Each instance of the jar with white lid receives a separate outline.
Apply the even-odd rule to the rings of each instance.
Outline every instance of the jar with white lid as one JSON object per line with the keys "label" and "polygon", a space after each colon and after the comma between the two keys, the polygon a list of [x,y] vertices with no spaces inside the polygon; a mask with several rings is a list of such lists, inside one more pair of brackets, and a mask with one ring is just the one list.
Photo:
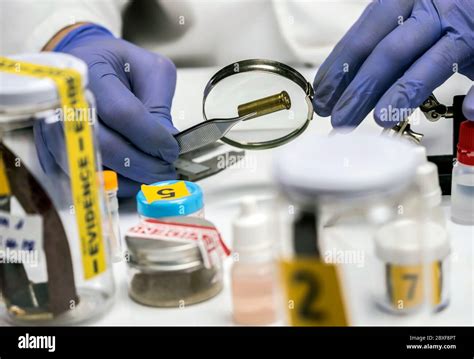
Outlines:
{"label": "jar with white lid", "polygon": [[[313,287],[318,288],[320,293],[340,288],[338,300],[345,309],[346,319],[340,322],[356,325],[378,324],[378,315],[373,314],[381,300],[380,293],[387,293],[387,284],[383,279],[386,273],[379,257],[380,253],[377,249],[401,235],[400,241],[406,241],[419,250],[414,254],[413,262],[419,264],[425,280],[430,269],[424,265],[432,250],[424,244],[432,233],[432,228],[426,226],[420,192],[416,182],[418,159],[412,144],[399,139],[355,132],[350,134],[338,134],[328,137],[312,136],[290,144],[277,153],[274,169],[274,173],[281,195],[275,214],[279,220],[278,236],[280,241],[281,260],[292,263],[302,258],[310,259],[316,263],[331,263],[341,275],[330,277],[337,282],[330,284],[314,273],[307,273],[306,279],[311,278]],[[287,283],[287,297],[295,302],[310,298],[312,308],[324,306],[324,295],[310,295],[301,288],[302,298],[296,298],[288,290],[294,287],[295,283]],[[421,309],[430,308],[429,296],[430,288],[426,288],[420,295],[419,314],[424,317],[430,312]],[[400,233],[397,226],[392,223],[411,223],[409,233]],[[310,325],[332,325],[327,322],[312,321],[309,316],[301,322]],[[325,319],[338,315],[329,305],[325,314]]]}
{"label": "jar with white lid", "polygon": [[[27,325],[60,325],[75,324],[96,318],[103,314],[112,304],[115,291],[106,227],[107,223],[103,185],[100,173],[102,167],[94,124],[96,120],[94,99],[91,92],[87,90],[87,66],[81,60],[66,54],[44,52],[33,54],[17,55],[0,59],[0,122],[2,166],[0,171],[1,203],[0,215],[4,224],[0,229],[0,248],[2,260],[0,267],[0,287],[6,307],[4,314],[9,323]],[[84,90],[86,107],[82,108],[63,107],[57,85],[46,73],[63,76],[61,82],[72,78],[61,70],[74,70],[79,74],[83,88],[74,87],[74,91],[64,96],[80,99]],[[38,158],[49,154],[40,153],[35,143],[45,133],[54,135],[60,150],[54,154],[54,160],[40,163]],[[79,119],[85,122],[77,123],[76,133],[65,135],[66,121],[74,121]],[[13,256],[21,259],[14,263]],[[81,110],[87,114],[76,115]],[[34,126],[34,138],[31,130]]]}

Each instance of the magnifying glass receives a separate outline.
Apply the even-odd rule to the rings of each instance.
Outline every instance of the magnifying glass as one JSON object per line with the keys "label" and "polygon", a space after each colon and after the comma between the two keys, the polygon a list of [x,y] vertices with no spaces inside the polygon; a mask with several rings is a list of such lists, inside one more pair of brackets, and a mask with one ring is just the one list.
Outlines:
{"label": "magnifying glass", "polygon": [[299,72],[285,64],[270,60],[253,59],[236,62],[223,68],[212,77],[205,87],[203,101],[203,113],[204,121],[175,135],[182,154],[195,150],[220,140],[232,146],[244,149],[267,149],[282,145],[292,140],[298,136],[306,129],[313,117],[313,108],[312,101],[314,93],[311,85]]}

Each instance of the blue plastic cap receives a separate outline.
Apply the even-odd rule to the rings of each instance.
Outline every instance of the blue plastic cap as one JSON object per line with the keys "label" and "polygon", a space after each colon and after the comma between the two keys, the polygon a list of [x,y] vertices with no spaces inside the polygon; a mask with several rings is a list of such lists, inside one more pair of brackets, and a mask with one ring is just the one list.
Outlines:
{"label": "blue plastic cap", "polygon": [[184,216],[189,215],[202,209],[204,205],[203,200],[203,194],[201,188],[196,184],[192,182],[176,180],[172,180],[168,181],[162,181],[151,184],[150,186],[164,186],[174,184],[178,182],[184,182],[190,194],[184,197],[167,200],[157,200],[149,204],[142,191],[139,191],[136,197],[137,205],[137,210],[140,215],[150,218],[159,218],[177,216]]}

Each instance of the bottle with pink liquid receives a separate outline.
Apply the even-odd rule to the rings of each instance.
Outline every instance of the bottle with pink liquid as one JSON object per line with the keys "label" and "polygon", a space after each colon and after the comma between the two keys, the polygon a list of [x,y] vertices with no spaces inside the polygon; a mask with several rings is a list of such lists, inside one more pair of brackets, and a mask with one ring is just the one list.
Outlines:
{"label": "bottle with pink liquid", "polygon": [[277,276],[273,242],[268,218],[258,207],[256,201],[252,198],[247,198],[242,202],[240,216],[233,222],[233,257],[234,261],[232,272],[233,317],[235,322],[242,325],[265,325],[273,323],[278,319],[277,302],[278,302],[276,280]]}

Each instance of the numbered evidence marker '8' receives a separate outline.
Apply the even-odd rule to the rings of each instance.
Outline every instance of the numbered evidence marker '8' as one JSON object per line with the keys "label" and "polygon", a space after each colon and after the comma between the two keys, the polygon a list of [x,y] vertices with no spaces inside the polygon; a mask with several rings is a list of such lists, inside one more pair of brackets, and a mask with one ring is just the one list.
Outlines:
{"label": "numbered evidence marker '8'", "polygon": [[281,261],[281,271],[283,284],[286,294],[289,321],[292,326],[349,326],[349,321],[337,265],[321,262],[317,241],[317,220],[315,214],[311,212],[302,212],[298,220],[293,224],[294,232],[294,245],[295,259]]}
{"label": "numbered evidence marker '8'", "polygon": [[83,91],[81,75],[75,70],[57,68],[29,63],[0,57],[0,70],[18,75],[31,76],[39,78],[49,78],[56,84],[62,108],[65,114],[72,114],[71,118],[64,116],[64,129],[71,187],[81,245],[84,275],[86,279],[90,279],[105,271],[107,267],[101,223],[99,200],[99,189],[97,185],[97,179],[92,132],[92,128],[89,118],[89,107]]}

